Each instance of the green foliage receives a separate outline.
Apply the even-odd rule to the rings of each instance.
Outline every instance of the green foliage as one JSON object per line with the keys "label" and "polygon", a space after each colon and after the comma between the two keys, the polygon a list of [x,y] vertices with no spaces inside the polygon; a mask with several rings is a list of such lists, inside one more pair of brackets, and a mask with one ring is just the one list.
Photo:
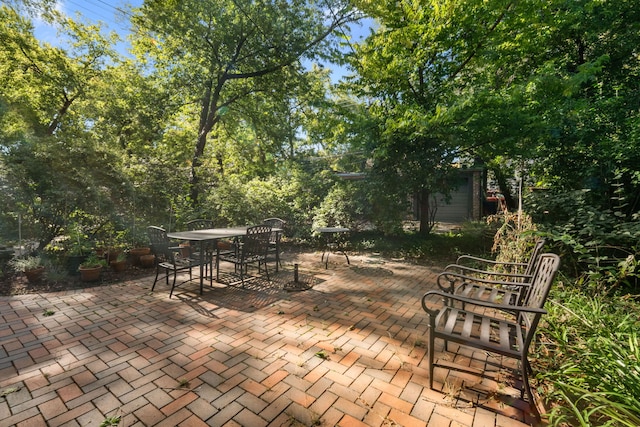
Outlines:
{"label": "green foliage", "polygon": [[534,217],[543,225],[549,238],[557,243],[563,254],[564,264],[572,267],[575,276],[583,276],[579,283],[584,283],[590,288],[604,292],[621,292],[635,291],[638,285],[639,271],[638,267],[640,232],[640,219],[637,214],[629,217],[618,208],[606,209],[600,208],[594,198],[593,192],[589,190],[567,192],[553,191],[533,193],[526,202]]}
{"label": "green foliage", "polygon": [[237,225],[258,223],[266,218],[272,217],[291,218],[291,210],[288,202],[292,195],[288,192],[291,187],[281,180],[274,178],[264,180],[257,178],[244,182],[239,177],[235,176],[228,179],[207,196],[206,204],[210,208],[204,211],[204,217],[212,219],[217,223],[224,225]]}
{"label": "green foliage", "polygon": [[[258,2],[240,6],[231,0],[190,0],[177,3],[168,1],[145,3],[133,13],[132,22],[134,26],[134,50],[141,62],[153,64],[151,68],[170,84],[180,105],[197,105],[198,109],[191,115],[195,129],[189,178],[189,195],[192,205],[198,205],[201,186],[202,167],[210,160],[221,174],[225,173],[225,141],[208,148],[208,136],[218,137],[219,124],[223,122],[232,125],[246,120],[240,112],[252,111],[251,103],[254,99],[257,105],[276,104],[279,108],[289,102],[288,96],[282,96],[283,89],[290,89],[287,83],[300,69],[299,62],[303,57],[312,58],[324,52],[335,28],[354,19],[355,13],[350,3],[339,0],[320,5],[313,2]],[[236,148],[250,155],[238,157],[251,162],[258,158],[265,162],[269,150],[255,144],[242,143],[227,148]],[[260,139],[267,135],[261,110],[254,111],[248,122]],[[244,127],[243,132],[231,132],[231,140],[238,134],[242,140],[248,130]],[[331,8],[331,15],[325,15],[325,8]],[[190,116],[180,116],[183,122]],[[290,128],[288,134],[292,134],[295,128]]]}
{"label": "green foliage", "polygon": [[40,256],[28,256],[24,257],[20,257],[12,258],[8,263],[15,271],[19,271],[23,272],[28,270],[32,270],[44,266],[43,262]]}
{"label": "green foliage", "polygon": [[526,263],[529,258],[531,248],[540,237],[536,226],[532,221],[532,219],[526,212],[518,213],[510,213],[508,212],[503,215],[496,215],[488,217],[488,224],[492,227],[497,228],[495,232],[492,252],[497,253],[496,260],[503,262],[507,262]]}
{"label": "green foliage", "polygon": [[91,253],[80,265],[80,267],[86,268],[105,267],[107,266],[106,261],[103,257],[98,257],[96,253]]}
{"label": "green foliage", "polygon": [[366,226],[368,221],[371,216],[371,204],[367,198],[367,194],[363,191],[363,186],[350,182],[337,182],[331,189],[315,212],[313,220],[313,228],[332,226],[345,227],[349,228],[355,231],[359,230]]}
{"label": "green foliage", "polygon": [[605,425],[640,426],[640,340],[637,333],[640,323],[637,317],[638,303],[635,299],[616,296],[604,298],[599,295],[589,295],[574,287],[569,280],[565,279],[556,285],[546,307],[549,313],[539,328],[541,346],[537,347],[538,360],[536,370],[551,388],[544,393],[549,399],[556,402],[550,415],[551,425],[570,425],[593,426]]}
{"label": "green foliage", "polygon": [[407,231],[390,235],[386,235],[376,230],[368,230],[359,232],[352,236],[349,243],[350,250],[371,253],[379,253],[386,257],[406,260],[412,262],[441,264],[454,261],[459,255],[468,254],[479,256],[486,255],[492,244],[492,228],[485,223],[479,222],[468,222],[463,224],[458,232],[432,233],[426,236],[419,233]]}
{"label": "green foliage", "polygon": [[121,420],[121,416],[119,415],[115,415],[117,416],[111,416],[106,418],[100,423],[99,427],[104,427],[117,426],[119,425]]}

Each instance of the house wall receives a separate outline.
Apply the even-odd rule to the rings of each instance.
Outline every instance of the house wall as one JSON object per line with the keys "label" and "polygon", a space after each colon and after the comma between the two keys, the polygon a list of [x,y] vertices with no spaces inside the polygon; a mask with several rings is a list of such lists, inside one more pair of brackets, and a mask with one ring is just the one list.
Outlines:
{"label": "house wall", "polygon": [[[436,222],[454,223],[458,223],[470,220],[480,220],[482,217],[483,195],[482,186],[484,171],[480,169],[465,169],[460,171],[460,180],[457,189],[451,192],[449,201],[447,202],[443,194],[436,195],[438,206],[435,218]],[[414,219],[419,221],[419,211],[417,207],[416,199],[414,199]]]}

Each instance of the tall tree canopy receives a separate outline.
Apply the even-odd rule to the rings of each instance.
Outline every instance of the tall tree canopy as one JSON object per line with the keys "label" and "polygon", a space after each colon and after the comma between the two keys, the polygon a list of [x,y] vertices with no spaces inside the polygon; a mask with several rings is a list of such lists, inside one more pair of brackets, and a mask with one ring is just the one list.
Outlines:
{"label": "tall tree canopy", "polygon": [[455,104],[462,91],[469,87],[469,78],[487,44],[494,43],[496,30],[513,6],[510,1],[434,1],[422,3],[402,0],[398,1],[362,1],[357,5],[379,22],[380,28],[368,38],[364,44],[358,46],[349,61],[357,72],[354,82],[360,94],[373,100],[369,111],[378,118],[380,129],[379,138],[373,141],[374,172],[394,191],[419,194],[421,231],[428,232],[433,225],[434,204],[432,195],[437,192],[448,193],[454,185],[453,162],[459,154],[459,143],[450,131],[451,121],[445,110]]}
{"label": "tall tree canopy", "polygon": [[203,162],[208,137],[230,107],[258,93],[267,94],[279,91],[290,74],[283,72],[285,68],[300,70],[300,60],[328,52],[326,44],[335,28],[357,18],[356,13],[347,1],[335,0],[318,2],[305,0],[288,1],[280,0],[265,0],[246,2],[227,0],[155,0],[145,2],[133,18],[136,28],[135,42],[137,55],[141,59],[148,58],[148,63],[156,72],[164,74],[172,83],[175,97],[185,104],[198,106],[197,117],[189,118],[198,122],[190,168],[191,203],[197,204],[199,192],[199,168]]}
{"label": "tall tree canopy", "polygon": [[446,172],[453,158],[480,159],[493,170],[507,195],[510,189],[506,179],[516,166],[531,177],[530,183],[546,184],[565,189],[591,187],[607,200],[611,194],[612,185],[625,187],[624,193],[632,199],[624,215],[629,215],[638,209],[637,149],[638,121],[638,42],[639,10],[630,2],[575,1],[525,1],[437,0],[425,1],[358,1],[359,7],[378,21],[381,25],[349,59],[357,73],[353,84],[371,101],[370,112],[379,119],[381,138],[373,144],[375,165],[387,182],[401,179],[417,192],[440,190],[437,184],[449,182]]}

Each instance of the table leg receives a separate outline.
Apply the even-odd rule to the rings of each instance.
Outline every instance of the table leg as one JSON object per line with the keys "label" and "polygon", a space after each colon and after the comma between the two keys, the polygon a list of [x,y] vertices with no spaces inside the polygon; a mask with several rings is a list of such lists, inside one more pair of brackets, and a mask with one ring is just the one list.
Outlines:
{"label": "table leg", "polygon": [[201,296],[203,294],[203,290],[204,270],[204,250],[205,246],[204,241],[200,241],[200,292]]}
{"label": "table leg", "polygon": [[280,233],[277,233],[276,240],[276,269],[275,267],[276,274],[279,270],[280,258],[280,251],[279,247],[280,243]]}
{"label": "table leg", "polygon": [[[350,266],[350,261],[348,255],[341,246],[340,238],[333,233],[326,233],[325,248],[322,255],[321,260],[325,262],[325,269],[329,269],[328,268],[329,257],[332,251],[336,253],[340,253],[345,256],[347,262]],[[326,254],[326,260],[325,257],[325,252]]]}

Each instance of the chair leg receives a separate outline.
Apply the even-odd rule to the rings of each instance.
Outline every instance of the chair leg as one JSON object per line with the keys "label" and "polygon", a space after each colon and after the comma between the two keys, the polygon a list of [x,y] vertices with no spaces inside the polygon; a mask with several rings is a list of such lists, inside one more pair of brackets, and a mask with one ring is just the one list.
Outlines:
{"label": "chair leg", "polygon": [[541,417],[536,405],[534,398],[533,393],[530,386],[528,378],[528,371],[527,367],[529,363],[524,353],[521,358],[521,365],[523,381],[523,386],[528,398],[530,408],[536,419],[539,423],[541,421]]}
{"label": "chair leg", "polygon": [[[177,270],[175,268],[173,271],[173,278],[172,287],[170,293],[170,298],[171,298],[175,287],[177,274]],[[167,270],[167,278],[169,273]]]}
{"label": "chair leg", "polygon": [[153,293],[153,291],[158,280],[160,266],[158,265],[156,269],[156,273],[153,285],[151,290]]}
{"label": "chair leg", "polygon": [[[429,327],[429,336],[428,359],[429,381],[429,385],[430,389],[433,389],[434,363],[434,354],[435,350],[434,346],[435,340],[434,333],[435,325]],[[429,319],[429,323],[432,323],[431,319]]]}

